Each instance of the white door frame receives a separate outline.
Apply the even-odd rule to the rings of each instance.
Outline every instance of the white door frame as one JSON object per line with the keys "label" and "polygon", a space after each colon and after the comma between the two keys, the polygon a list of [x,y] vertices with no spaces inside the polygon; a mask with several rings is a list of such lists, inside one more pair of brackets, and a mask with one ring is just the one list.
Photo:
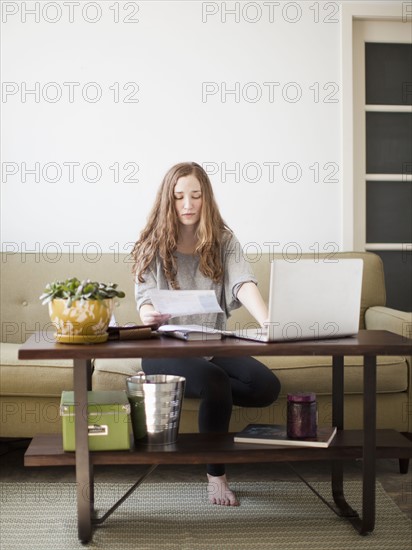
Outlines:
{"label": "white door frame", "polygon": [[342,148],[341,152],[342,166],[342,233],[342,250],[356,250],[361,248],[357,234],[358,229],[357,225],[360,217],[357,209],[361,206],[355,199],[355,182],[354,143],[354,114],[355,110],[353,89],[354,89],[353,30],[354,20],[383,20],[404,22],[408,24],[412,23],[412,1],[394,2],[341,2],[341,33],[342,71],[341,75],[342,91]]}

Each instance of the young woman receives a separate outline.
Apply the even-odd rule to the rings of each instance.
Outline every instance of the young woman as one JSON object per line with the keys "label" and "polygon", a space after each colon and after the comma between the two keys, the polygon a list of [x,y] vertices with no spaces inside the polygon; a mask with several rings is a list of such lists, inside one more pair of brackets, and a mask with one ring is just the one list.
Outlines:
{"label": "young woman", "polygon": [[[256,280],[248,264],[239,253],[239,243],[220,215],[208,176],[201,166],[195,163],[181,163],[172,167],[165,176],[159,190],[147,223],[133,249],[137,306],[143,323],[160,325],[168,322],[170,316],[156,311],[151,303],[149,295],[151,289],[214,290],[223,313],[173,318],[173,324],[203,324],[209,327],[224,328],[226,320],[232,310],[244,305],[262,327],[268,316],[267,308],[256,285]],[[185,396],[201,400],[198,419],[200,432],[227,432],[233,404],[244,407],[261,407],[271,405],[276,399],[280,390],[280,383],[274,374],[263,364],[251,357],[201,357],[197,358],[142,359],[142,368],[148,374],[171,374],[186,377]],[[238,505],[238,500],[228,485],[225,473],[225,466],[221,464],[209,464],[207,470],[209,499],[213,504]]]}

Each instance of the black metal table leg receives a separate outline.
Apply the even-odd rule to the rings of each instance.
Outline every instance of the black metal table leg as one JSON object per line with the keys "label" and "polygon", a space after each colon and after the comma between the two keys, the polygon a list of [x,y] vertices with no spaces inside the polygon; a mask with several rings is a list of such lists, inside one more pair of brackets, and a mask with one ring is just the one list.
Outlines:
{"label": "black metal table leg", "polygon": [[78,524],[78,537],[81,542],[85,543],[90,541],[92,537],[92,522],[94,493],[93,486],[93,472],[90,460],[88,444],[87,399],[87,393],[88,389],[91,385],[91,360],[80,360],[74,359],[74,366],[75,427],[76,467],[77,502]]}
{"label": "black metal table leg", "polygon": [[[344,360],[343,356],[333,356],[332,385],[332,423],[338,430],[342,430],[344,426]],[[343,461],[332,461],[332,490],[333,498],[341,516],[352,518],[358,518],[357,512],[351,508],[345,499],[343,485]]]}
{"label": "black metal table leg", "polygon": [[[89,474],[90,484],[89,489],[90,495],[89,493],[91,512],[93,518],[95,514],[94,500],[95,502],[94,481],[94,468],[91,460],[89,460]],[[90,391],[92,390],[92,379],[93,367],[92,360],[87,361],[87,390]]]}
{"label": "black metal table leg", "polygon": [[[363,462],[362,485],[362,519],[349,505],[346,501],[343,488],[343,463],[335,460],[332,465],[332,490],[334,500],[342,516],[348,518],[361,535],[365,535],[373,531],[375,524],[375,502],[376,496],[375,492],[376,476],[376,356],[364,356],[363,391],[364,395],[363,408]],[[344,385],[344,368],[343,357],[333,357],[333,395],[332,399],[333,409],[333,423],[339,429],[343,429],[344,419],[343,415],[344,411],[343,401]]]}
{"label": "black metal table leg", "polygon": [[360,534],[366,534],[372,532],[375,526],[376,472],[376,356],[364,356],[364,385],[363,389],[364,397],[363,409],[364,421],[363,462],[363,508],[362,519],[359,530]]}
{"label": "black metal table leg", "polygon": [[333,367],[332,372],[332,424],[337,427],[338,430],[342,430],[344,426],[344,356],[333,356],[332,363]]}

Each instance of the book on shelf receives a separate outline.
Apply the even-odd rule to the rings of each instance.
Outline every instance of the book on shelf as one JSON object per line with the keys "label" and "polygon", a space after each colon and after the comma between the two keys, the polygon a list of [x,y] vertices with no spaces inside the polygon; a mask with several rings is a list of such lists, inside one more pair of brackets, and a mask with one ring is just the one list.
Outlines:
{"label": "book on shelf", "polygon": [[329,446],[337,431],[337,427],[318,427],[317,432],[317,436],[313,438],[297,439],[292,439],[287,436],[287,426],[271,424],[250,424],[241,431],[235,434],[234,439],[235,443],[250,443],[274,445],[289,447],[291,446],[302,447],[321,447],[325,448]]}
{"label": "book on shelf", "polygon": [[188,341],[220,340],[222,336],[221,332],[215,329],[205,326],[193,324],[194,325],[162,325],[157,329],[158,333],[168,336]]}

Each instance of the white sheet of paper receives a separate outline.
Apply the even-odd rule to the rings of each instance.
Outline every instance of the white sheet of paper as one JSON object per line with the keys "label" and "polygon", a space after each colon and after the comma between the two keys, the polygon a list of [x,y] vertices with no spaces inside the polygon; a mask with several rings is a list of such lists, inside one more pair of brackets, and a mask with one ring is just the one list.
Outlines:
{"label": "white sheet of paper", "polygon": [[149,295],[155,310],[163,314],[169,314],[173,317],[177,316],[201,314],[214,313],[219,313],[223,311],[217,301],[215,292],[211,290],[164,290],[152,289]]}

